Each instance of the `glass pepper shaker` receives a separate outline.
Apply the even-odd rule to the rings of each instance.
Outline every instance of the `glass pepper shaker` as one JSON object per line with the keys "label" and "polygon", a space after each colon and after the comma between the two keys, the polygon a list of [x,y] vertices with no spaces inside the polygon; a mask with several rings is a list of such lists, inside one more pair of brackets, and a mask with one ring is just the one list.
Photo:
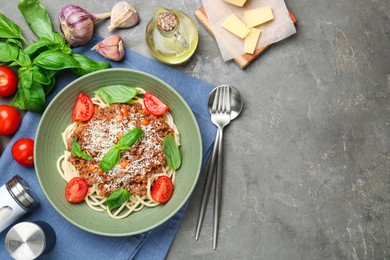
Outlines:
{"label": "glass pepper shaker", "polygon": [[0,187],[0,233],[9,226],[15,221],[36,206],[39,202],[38,198],[30,188],[26,181],[20,177],[21,176],[16,175],[4,185]]}

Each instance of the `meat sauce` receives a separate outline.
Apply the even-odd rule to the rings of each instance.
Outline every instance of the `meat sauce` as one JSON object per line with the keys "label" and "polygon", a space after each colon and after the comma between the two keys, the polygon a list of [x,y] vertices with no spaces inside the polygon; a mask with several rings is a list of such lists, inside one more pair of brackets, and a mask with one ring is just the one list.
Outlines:
{"label": "meat sauce", "polygon": [[[92,160],[85,160],[73,155],[69,156],[69,161],[76,167],[81,177],[85,179],[90,186],[97,184],[98,190],[98,195],[102,195],[107,196],[119,188],[123,188],[127,190],[133,195],[137,195],[141,196],[146,195],[148,178],[157,173],[161,173],[166,161],[162,146],[163,139],[167,135],[174,135],[174,132],[163,117],[157,117],[152,115],[139,104],[137,103],[133,105],[121,104],[114,104],[105,108],[95,107],[95,114],[88,122],[77,127],[68,142],[68,150],[71,151],[71,144],[74,137],[80,145],[82,150],[89,153],[93,158]],[[121,136],[137,127],[141,128],[143,131],[141,138],[127,150],[121,152],[121,160],[114,168],[104,173],[99,167],[99,163],[103,156],[117,143]]]}

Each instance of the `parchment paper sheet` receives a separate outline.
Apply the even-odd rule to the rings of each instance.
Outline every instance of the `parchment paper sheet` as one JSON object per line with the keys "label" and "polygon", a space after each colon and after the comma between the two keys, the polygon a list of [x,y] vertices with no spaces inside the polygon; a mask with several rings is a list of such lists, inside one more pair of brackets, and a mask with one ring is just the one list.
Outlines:
{"label": "parchment paper sheet", "polygon": [[262,30],[262,32],[256,48],[261,48],[284,39],[297,32],[286,7],[284,0],[248,0],[243,7],[238,7],[227,3],[221,0],[203,0],[203,4],[210,22],[224,62],[244,54],[244,40],[240,38],[223,28],[221,25],[230,14],[235,13],[245,24],[244,11],[255,8],[270,6],[273,12],[274,20],[262,25],[255,27]]}

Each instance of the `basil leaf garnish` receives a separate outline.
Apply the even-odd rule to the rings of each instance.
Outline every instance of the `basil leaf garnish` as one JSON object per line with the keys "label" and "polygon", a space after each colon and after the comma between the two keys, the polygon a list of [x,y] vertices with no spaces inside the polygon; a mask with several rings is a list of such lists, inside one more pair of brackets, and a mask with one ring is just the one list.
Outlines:
{"label": "basil leaf garnish", "polygon": [[127,146],[129,147],[135,143],[141,136],[143,132],[141,128],[135,128],[133,129],[122,136],[119,140],[118,145],[123,146]]}
{"label": "basil leaf garnish", "polygon": [[175,170],[179,168],[181,164],[181,158],[179,149],[177,144],[173,137],[169,135],[166,135],[163,141],[163,150],[166,157],[168,166],[172,169]]}
{"label": "basil leaf garnish", "polygon": [[87,153],[82,151],[80,146],[75,138],[73,140],[71,153],[76,156],[83,159],[87,160],[91,160],[92,158],[92,156]]}
{"label": "basil leaf garnish", "polygon": [[125,189],[122,189],[122,188],[115,191],[109,195],[106,201],[107,205],[110,210],[112,210],[121,206],[122,204],[130,199],[130,192]]}
{"label": "basil leaf garnish", "polygon": [[103,172],[106,172],[112,169],[120,160],[120,150],[115,147],[113,147],[105,154],[99,164],[99,166]]}
{"label": "basil leaf garnish", "polygon": [[99,165],[99,167],[104,171],[102,172],[106,172],[112,169],[120,160],[120,152],[129,149],[131,145],[133,145],[141,136],[143,132],[141,128],[135,128],[128,132],[120,138],[118,144],[111,148],[103,157]]}
{"label": "basil leaf garnish", "polygon": [[100,97],[104,102],[108,104],[119,103],[125,103],[129,101],[136,96],[138,92],[136,88],[126,86],[122,85],[112,85],[110,86],[102,87],[96,90],[94,93]]}

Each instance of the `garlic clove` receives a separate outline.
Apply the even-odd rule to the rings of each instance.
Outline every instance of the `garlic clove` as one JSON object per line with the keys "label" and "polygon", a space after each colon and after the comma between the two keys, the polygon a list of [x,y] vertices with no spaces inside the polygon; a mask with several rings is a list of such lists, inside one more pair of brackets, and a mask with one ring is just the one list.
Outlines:
{"label": "garlic clove", "polygon": [[121,61],[125,56],[125,50],[123,40],[119,35],[113,35],[96,44],[92,49],[97,51],[100,54],[106,58],[112,60],[117,61]]}
{"label": "garlic clove", "polygon": [[124,1],[120,1],[114,5],[111,11],[111,23],[109,27],[107,28],[111,31],[112,29],[119,28],[129,28],[135,26],[140,21],[138,13],[133,6],[132,6],[128,3]]}

